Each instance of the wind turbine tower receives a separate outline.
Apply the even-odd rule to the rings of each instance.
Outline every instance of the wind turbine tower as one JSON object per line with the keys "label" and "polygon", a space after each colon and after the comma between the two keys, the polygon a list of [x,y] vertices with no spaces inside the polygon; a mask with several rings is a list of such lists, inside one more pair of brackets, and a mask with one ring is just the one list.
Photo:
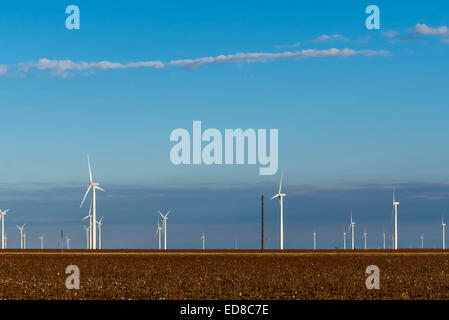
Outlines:
{"label": "wind turbine tower", "polygon": [[313,236],[314,246],[314,250],[316,250],[316,236],[317,236],[316,232],[313,232]]}
{"label": "wind turbine tower", "polygon": [[[92,201],[89,208],[89,214],[80,221],[83,221],[89,219],[88,235],[89,241],[88,239],[88,244],[87,249],[92,249],[92,216],[91,212],[92,206]],[[87,233],[87,230],[86,231]]]}
{"label": "wind turbine tower", "polygon": [[202,249],[205,250],[205,236],[204,231],[201,237],[202,243]]}
{"label": "wind turbine tower", "polygon": [[66,237],[67,249],[70,249],[70,240],[72,240],[68,237]]}
{"label": "wind turbine tower", "polygon": [[97,222],[98,226],[98,230],[99,234],[98,236],[99,240],[99,249],[102,249],[102,239],[101,235],[102,221],[104,217],[100,217],[102,218]]}
{"label": "wind turbine tower", "polygon": [[23,231],[25,224],[23,225],[21,227],[19,226],[16,227],[19,229],[20,237],[20,248],[23,249]]}
{"label": "wind turbine tower", "polygon": [[384,231],[383,233],[383,248],[385,251],[386,247],[386,235]]}
{"label": "wind turbine tower", "polygon": [[158,221],[156,233],[155,236],[157,233],[158,237],[158,249],[161,250],[161,235],[162,229],[159,222],[159,218]]}
{"label": "wind turbine tower", "polygon": [[424,238],[422,234],[420,238],[421,238],[421,247],[423,250],[424,246]]}
{"label": "wind turbine tower", "polygon": [[4,221],[6,213],[10,210],[9,209],[2,211],[0,208],[1,223],[2,227],[1,234],[2,239],[1,241],[2,245],[2,249],[4,249],[6,248],[5,241],[4,224]]}
{"label": "wind turbine tower", "polygon": [[41,245],[41,251],[43,248],[43,242],[44,238],[43,235],[39,236],[38,239],[40,239]]}
{"label": "wind turbine tower", "polygon": [[97,189],[104,192],[104,190],[103,189],[99,187],[99,183],[95,182],[93,182],[92,173],[90,165],[90,160],[88,155],[89,182],[89,185],[84,196],[80,206],[81,208],[90,190],[92,189],[92,221],[93,221],[91,226],[92,234],[92,249],[97,249],[96,228],[95,224],[97,220],[96,219],[96,189]]}
{"label": "wind turbine tower", "polygon": [[283,218],[283,199],[286,195],[286,194],[281,192],[282,185],[283,175],[281,175],[280,186],[279,184],[279,189],[278,193],[271,198],[272,199],[279,198],[280,206],[280,250],[283,250],[284,248],[284,237]]}
{"label": "wind turbine tower", "polygon": [[164,250],[168,249],[167,248],[167,220],[168,220],[167,216],[169,215],[170,211],[170,209],[164,216],[159,210],[158,212],[162,218],[163,220],[163,224],[164,242]]}
{"label": "wind turbine tower", "polygon": [[445,225],[444,221],[442,217],[442,237],[443,247],[443,251],[445,248],[445,231],[446,223]]}
{"label": "wind turbine tower", "polygon": [[398,248],[397,241],[398,243],[398,205],[400,204],[399,201],[396,201],[395,196],[395,192],[393,192],[393,200],[394,218],[394,249],[397,250]]}
{"label": "wind turbine tower", "polygon": [[86,232],[86,249],[89,249],[89,238],[90,228],[85,226],[84,227],[84,228]]}
{"label": "wind turbine tower", "polygon": [[346,250],[346,231],[345,228],[343,233],[344,237],[344,244],[343,242],[344,246],[344,250]]}
{"label": "wind turbine tower", "polygon": [[351,210],[350,223],[348,230],[348,233],[350,229],[351,230],[352,238],[352,249],[355,249],[354,235],[355,223],[352,218],[352,212]]}
{"label": "wind turbine tower", "polygon": [[364,248],[366,251],[367,247],[367,233],[365,228],[364,231],[364,235],[363,233],[364,237]]}

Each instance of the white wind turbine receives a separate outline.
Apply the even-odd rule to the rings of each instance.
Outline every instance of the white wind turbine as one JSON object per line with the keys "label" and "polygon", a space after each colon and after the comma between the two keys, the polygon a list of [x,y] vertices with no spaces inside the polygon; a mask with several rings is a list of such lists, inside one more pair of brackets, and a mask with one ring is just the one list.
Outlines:
{"label": "white wind turbine", "polygon": [[66,237],[67,249],[70,249],[70,240],[72,240],[68,237]]}
{"label": "white wind turbine", "polygon": [[271,198],[272,199],[279,198],[280,208],[280,250],[282,250],[284,249],[284,245],[283,241],[284,239],[283,220],[283,199],[286,195],[285,193],[281,193],[283,175],[281,175],[279,189],[278,193]]}
{"label": "white wind turbine", "polygon": [[445,225],[444,221],[442,217],[442,237],[443,247],[443,251],[445,248],[445,231],[446,223]]}
{"label": "white wind turbine", "polygon": [[316,241],[317,235],[315,231],[313,233],[314,249],[315,251],[316,249]]}
{"label": "white wind turbine", "polygon": [[366,251],[367,247],[367,233],[365,228],[364,231],[364,235],[363,233],[364,237],[364,248]]}
{"label": "white wind turbine", "polygon": [[21,227],[19,226],[16,227],[19,229],[20,237],[20,248],[23,249],[23,231],[25,224],[23,225]]}
{"label": "white wind turbine", "polygon": [[346,233],[347,235],[346,230],[345,228],[343,233],[344,239],[344,244],[343,242],[344,246],[343,246],[345,250],[346,248]]}
{"label": "white wind turbine", "polygon": [[163,224],[164,242],[164,250],[168,249],[167,248],[167,220],[168,220],[167,216],[169,215],[170,211],[170,209],[164,216],[158,209],[158,212],[162,218],[163,220]]}
{"label": "white wind turbine", "polygon": [[161,235],[162,229],[159,222],[159,218],[158,220],[157,227],[156,231],[155,236],[158,235],[158,249],[161,250]]}
{"label": "white wind turbine", "polygon": [[201,237],[202,243],[202,249],[205,250],[205,236],[204,231]]}
{"label": "white wind turbine", "polygon": [[394,219],[394,249],[397,250],[398,248],[398,212],[397,208],[400,203],[398,202],[400,201],[396,201],[395,196],[395,191],[393,191],[393,201]]}
{"label": "white wind turbine", "polygon": [[422,234],[420,238],[421,238],[421,247],[423,250],[424,246],[424,237]]}
{"label": "white wind turbine", "polygon": [[41,245],[41,249],[43,249],[43,246],[44,236],[42,235],[37,238],[40,239]]}
{"label": "white wind turbine", "polygon": [[95,182],[93,182],[89,156],[88,157],[89,179],[89,185],[80,206],[81,208],[90,190],[92,189],[92,222],[91,226],[92,234],[92,241],[91,248],[93,249],[97,249],[96,232],[96,228],[94,224],[96,221],[96,189],[97,189],[104,192],[104,190],[103,189],[99,187],[99,183]]}
{"label": "white wind turbine", "polygon": [[383,234],[383,249],[386,249],[386,235],[384,231]]}
{"label": "white wind turbine", "polygon": [[92,201],[89,208],[89,214],[80,221],[83,221],[89,218],[89,228],[88,226],[89,237],[87,249],[92,249],[92,213],[91,215]]}
{"label": "white wind turbine", "polygon": [[101,233],[102,221],[104,217],[100,217],[102,218],[97,222],[98,226],[99,238],[99,249],[102,249],[102,240]]}
{"label": "white wind turbine", "polygon": [[2,228],[1,236],[2,238],[1,242],[2,244],[2,249],[5,249],[6,245],[5,244],[5,240],[4,225],[4,221],[6,213],[10,210],[8,209],[3,211],[0,209],[1,222]]}
{"label": "white wind turbine", "polygon": [[89,249],[89,238],[90,228],[85,226],[83,226],[86,232],[86,249]]}
{"label": "white wind turbine", "polygon": [[355,248],[354,243],[355,245],[354,240],[354,233],[355,223],[352,218],[352,212],[351,210],[350,220],[350,224],[348,229],[348,233],[350,229],[351,230],[352,238],[352,249],[354,249]]}

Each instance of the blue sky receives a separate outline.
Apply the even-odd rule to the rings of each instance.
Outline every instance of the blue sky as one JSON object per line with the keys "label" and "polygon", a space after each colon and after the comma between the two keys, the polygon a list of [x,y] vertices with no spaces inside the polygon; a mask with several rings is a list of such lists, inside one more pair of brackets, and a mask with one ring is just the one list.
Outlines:
{"label": "blue sky", "polygon": [[[88,177],[86,155],[91,154],[95,177],[108,192],[99,196],[99,215],[105,215],[105,247],[150,247],[156,210],[174,208],[172,222],[178,238],[171,237],[172,247],[194,247],[205,229],[214,247],[227,247],[240,232],[242,246],[257,247],[258,195],[274,193],[280,176],[258,176],[258,165],[230,166],[173,166],[170,161],[170,132],[177,128],[191,129],[193,120],[201,120],[204,128],[279,128],[279,167],[285,172],[286,198],[286,247],[310,247],[310,230],[322,228],[324,247],[332,247],[355,204],[340,199],[357,197],[360,202],[358,221],[374,234],[390,229],[391,189],[396,186],[400,191],[404,218],[403,247],[420,235],[419,226],[430,224],[427,232],[438,244],[440,219],[447,211],[449,197],[448,90],[449,11],[447,2],[359,1],[305,3],[286,1],[269,2],[145,1],[75,1],[18,1],[0,4],[0,100],[2,124],[0,147],[1,207],[11,208],[8,224],[12,247],[17,239],[14,223],[27,223],[34,242],[38,245],[37,234],[45,229],[50,238],[61,226],[72,232],[72,245],[82,247],[84,233],[79,221],[86,213],[78,208]],[[81,30],[67,30],[65,8],[71,4],[80,6]],[[380,7],[380,30],[367,30],[365,9],[371,3]],[[270,202],[269,238],[276,244],[278,205]],[[140,227],[144,229],[140,241],[134,230]],[[317,197],[318,207],[306,197]],[[305,51],[315,57],[301,58]],[[249,194],[248,199],[239,198],[242,193]],[[336,48],[339,56],[330,56]],[[297,52],[297,58],[286,58]]]}

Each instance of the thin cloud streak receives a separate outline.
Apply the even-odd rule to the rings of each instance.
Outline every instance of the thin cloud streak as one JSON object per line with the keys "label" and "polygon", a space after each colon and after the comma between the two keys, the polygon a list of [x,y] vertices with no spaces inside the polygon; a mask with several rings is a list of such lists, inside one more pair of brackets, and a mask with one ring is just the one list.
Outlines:
{"label": "thin cloud streak", "polygon": [[334,40],[343,41],[349,41],[349,39],[339,34],[335,34],[331,35],[322,35],[310,41],[317,43],[323,43]]}
{"label": "thin cloud streak", "polygon": [[366,50],[340,49],[332,48],[325,50],[305,49],[305,50],[293,52],[273,53],[241,53],[225,55],[221,55],[213,57],[205,57],[194,59],[171,60],[170,65],[187,69],[192,69],[201,67],[210,64],[220,64],[236,62],[244,62],[248,63],[261,62],[265,62],[269,60],[296,59],[311,58],[338,57],[344,57],[360,55],[367,56],[379,55],[386,56],[390,55],[390,52],[382,50]]}
{"label": "thin cloud streak", "polygon": [[51,60],[47,58],[42,58],[36,63],[31,63],[27,65],[21,64],[20,71],[27,72],[34,68],[38,70],[45,71],[47,70],[52,71],[52,75],[57,76],[61,76],[63,77],[69,75],[69,71],[81,71],[104,70],[118,69],[139,68],[155,68],[157,69],[165,67],[163,63],[159,61],[145,61],[122,63],[106,61],[92,62],[74,62],[70,59],[62,60]]}
{"label": "thin cloud streak", "polygon": [[[264,62],[271,60],[314,58],[335,57],[343,57],[360,55],[367,56],[379,55],[386,56],[391,55],[389,51],[381,50],[368,50],[340,49],[332,48],[322,50],[310,49],[306,49],[299,51],[289,51],[277,53],[264,52],[254,53],[242,53],[187,59],[172,60],[167,65],[188,69],[198,68],[210,64],[220,64],[236,62],[247,62],[245,63]],[[123,63],[107,61],[91,62],[75,62],[69,59],[61,60],[55,59],[41,58],[36,62],[18,63],[12,67],[22,75],[24,75],[35,70],[44,72],[49,71],[52,76],[61,77],[67,77],[73,74],[79,73],[84,74],[90,74],[97,70],[135,69],[136,68],[152,68],[157,69],[164,68],[166,64],[160,61],[143,61]],[[7,65],[0,65],[0,75],[6,74],[9,70]],[[299,43],[288,45],[292,47],[300,45]]]}

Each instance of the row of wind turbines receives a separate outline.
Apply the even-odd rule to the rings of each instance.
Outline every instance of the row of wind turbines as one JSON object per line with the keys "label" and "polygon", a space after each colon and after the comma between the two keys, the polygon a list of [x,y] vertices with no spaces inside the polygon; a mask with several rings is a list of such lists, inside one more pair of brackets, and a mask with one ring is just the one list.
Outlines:
{"label": "row of wind turbines", "polygon": [[[92,195],[91,202],[89,208],[89,214],[80,220],[83,221],[89,218],[89,227],[84,226],[86,233],[86,249],[102,249],[101,234],[102,223],[104,216],[97,221],[96,199],[96,190],[106,191],[100,187],[98,182],[94,182],[93,179],[89,155],[88,158],[89,184],[80,205],[82,207],[90,191]],[[281,177],[278,192],[270,199],[279,199],[280,209],[280,250],[284,250],[284,225],[283,221],[284,217],[284,198],[287,194],[282,192],[283,173]],[[158,236],[158,248],[162,250],[162,243],[161,239],[163,235],[163,249],[167,250],[167,222],[170,211],[163,214],[158,209],[158,213],[162,219],[162,227],[158,219],[155,237]],[[396,200],[395,192],[393,190],[392,213],[394,216],[394,234],[392,237],[392,246],[394,250],[398,250],[398,207],[400,202]],[[351,249],[355,249],[355,223],[351,211],[350,218],[350,222],[347,232],[345,229],[343,234],[344,238],[343,245],[343,249],[347,248],[346,243],[347,233],[351,232]],[[3,210],[0,209],[1,229],[2,234],[1,238],[2,249],[6,249],[6,242],[7,238],[4,229],[4,222],[6,214],[11,210]],[[26,234],[24,231],[25,224],[21,226],[17,226],[20,236],[20,245],[21,249],[26,249]],[[445,229],[446,225],[442,219],[442,235],[443,249],[446,249],[445,240]],[[317,233],[313,231],[313,237],[314,249],[317,249]],[[205,248],[206,236],[203,231],[201,238],[203,251]],[[364,248],[367,249],[367,234],[365,229],[363,234],[364,240]],[[41,249],[44,249],[44,235],[37,238],[41,240]],[[383,248],[386,249],[386,236],[384,231],[383,236]],[[66,237],[67,248],[70,249],[70,238]],[[421,247],[424,247],[423,237],[421,234]]]}
{"label": "row of wind turbines", "polygon": [[[286,195],[285,193],[282,193],[282,187],[283,175],[281,175],[280,183],[278,193],[270,199],[279,199],[280,209],[280,250],[284,250],[284,245],[283,214],[284,216],[283,207],[283,200]],[[398,247],[398,207],[400,203],[396,198],[395,191],[393,191],[392,212],[393,217],[394,215],[394,235],[392,235],[392,248],[397,251]],[[347,237],[347,233],[351,232],[351,249],[355,249],[355,221],[353,220],[352,211],[350,217],[350,222],[347,232],[345,228],[343,235],[343,248],[347,250],[346,241]],[[446,225],[442,217],[442,248],[446,250],[446,242],[445,237],[446,231],[445,229]],[[314,230],[313,235],[313,242],[314,250],[318,249],[317,248],[317,234]],[[367,233],[365,229],[363,234],[364,244],[364,249],[367,249]],[[386,235],[383,231],[383,249],[386,249]],[[421,248],[424,248],[424,238],[422,234],[420,238],[421,242]]]}

